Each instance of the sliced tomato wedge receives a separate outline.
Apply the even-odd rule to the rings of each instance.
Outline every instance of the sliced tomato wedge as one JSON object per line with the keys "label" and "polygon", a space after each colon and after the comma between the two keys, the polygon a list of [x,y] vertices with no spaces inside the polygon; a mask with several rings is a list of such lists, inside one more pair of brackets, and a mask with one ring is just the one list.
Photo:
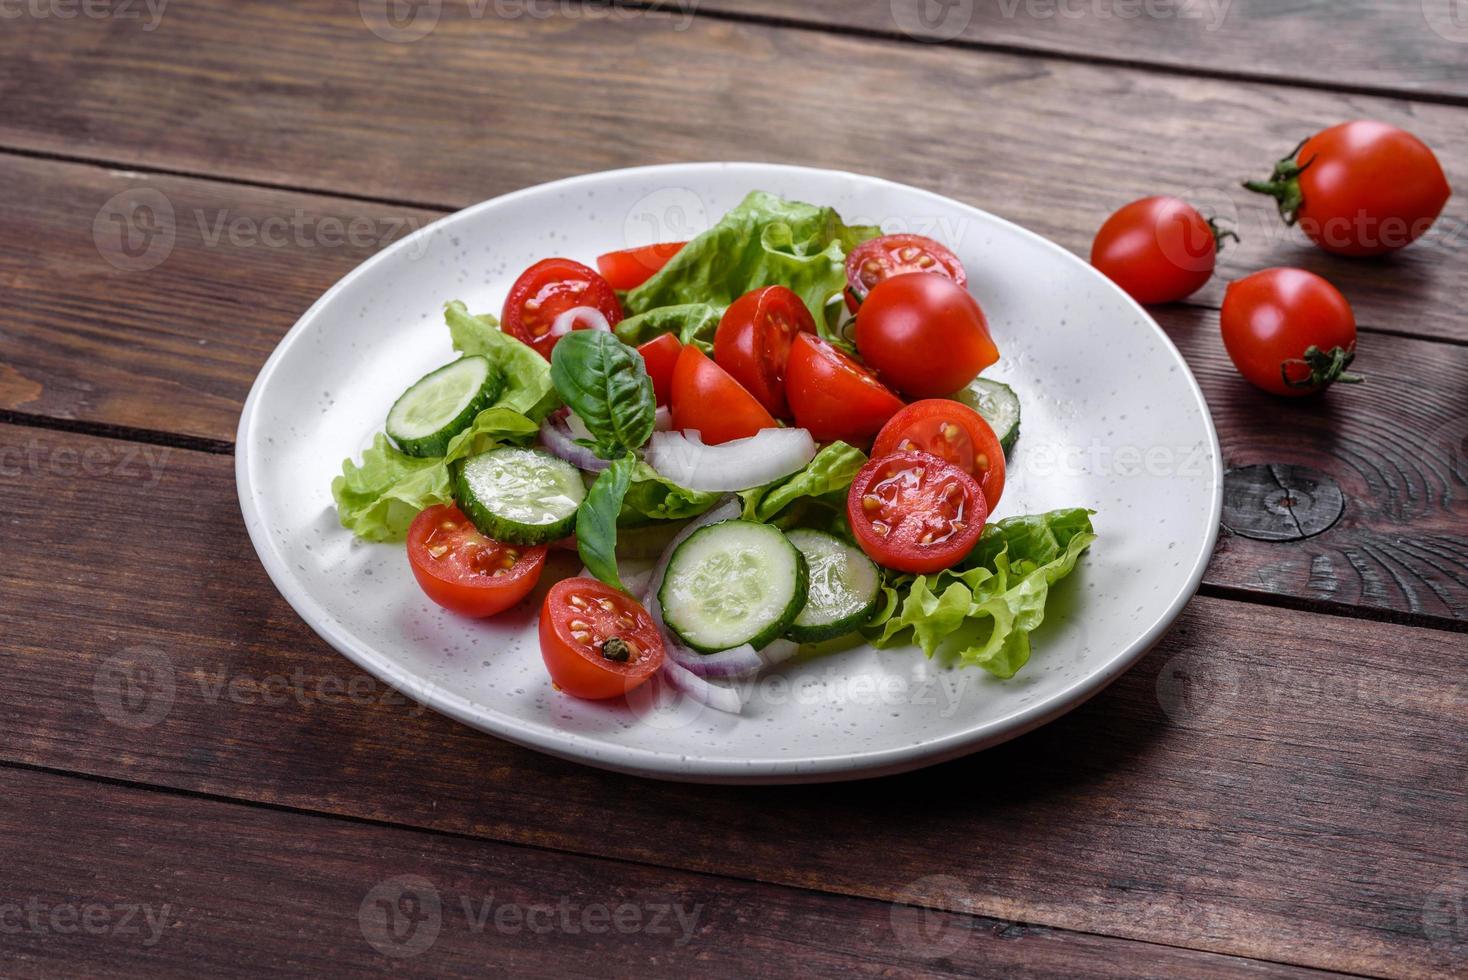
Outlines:
{"label": "sliced tomato wedge", "polygon": [[532,347],[549,360],[554,344],[570,329],[586,329],[594,325],[585,318],[577,318],[565,329],[557,329],[557,318],[579,307],[588,307],[599,311],[610,326],[615,326],[623,317],[621,305],[611,285],[597,272],[582,264],[565,258],[550,258],[537,263],[525,271],[511,288],[502,312],[502,330]]}
{"label": "sliced tomato wedge", "polygon": [[907,405],[886,424],[876,438],[873,448],[874,457],[907,451],[923,451],[939,457],[957,466],[978,480],[983,490],[989,513],[994,511],[1002,495],[1005,481],[1005,459],[1001,443],[989,424],[974,410],[958,402],[947,399],[927,399]]}
{"label": "sliced tomato wedge", "polygon": [[981,487],[966,471],[940,458],[924,452],[901,452],[873,458],[859,471],[848,493],[848,517],[857,543],[868,556],[881,565],[908,573],[925,574],[952,567],[970,552],[978,540],[989,513]]}
{"label": "sliced tomato wedge", "polygon": [[897,234],[872,239],[860,245],[849,254],[846,266],[848,285],[845,295],[848,308],[854,313],[872,288],[886,279],[909,272],[928,272],[942,275],[965,287],[967,283],[966,271],[957,256],[942,244],[928,237],[912,234]]}
{"label": "sliced tomato wedge", "polygon": [[641,345],[637,349],[643,358],[646,369],[653,383],[656,399],[656,404],[660,406],[669,404],[671,394],[673,372],[683,347],[681,343],[675,335],[668,333],[659,336]]}
{"label": "sliced tomato wedge", "polygon": [[596,261],[599,272],[614,289],[624,291],[633,289],[641,285],[663,268],[688,242],[674,242],[657,244],[607,253],[598,257]]}
{"label": "sliced tomato wedge", "polygon": [[561,581],[551,588],[542,606],[539,622],[539,636],[543,659],[556,687],[575,697],[600,700],[624,695],[647,681],[662,665],[665,654],[662,637],[646,609],[627,595],[592,578],[575,578]]}
{"label": "sliced tomato wedge", "polygon": [[809,430],[817,441],[842,440],[861,444],[872,438],[890,418],[902,409],[904,403],[861,364],[814,334],[798,333],[792,342],[786,377],[786,394],[797,424]]}
{"label": "sliced tomato wedge", "polygon": [[672,380],[671,409],[673,428],[680,430],[697,430],[706,444],[714,445],[754,435],[762,429],[776,427],[776,421],[760,403],[728,373],[692,343],[683,347],[675,367]]}
{"label": "sliced tomato wedge", "polygon": [[714,341],[714,356],[717,363],[726,370],[775,417],[788,416],[785,377],[792,342],[799,332],[815,333],[815,321],[800,297],[787,287],[776,285],[751,291],[732,304],[721,319]]}
{"label": "sliced tomato wedge", "polygon": [[505,545],[483,536],[455,505],[437,505],[422,510],[409,528],[407,551],[412,572],[426,595],[435,603],[458,614],[478,618],[495,615],[519,603],[533,590],[541,575],[547,548]]}

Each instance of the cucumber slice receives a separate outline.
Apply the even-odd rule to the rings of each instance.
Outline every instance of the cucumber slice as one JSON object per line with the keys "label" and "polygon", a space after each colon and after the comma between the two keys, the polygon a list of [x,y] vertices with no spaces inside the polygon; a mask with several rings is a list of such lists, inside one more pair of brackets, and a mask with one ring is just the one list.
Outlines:
{"label": "cucumber slice", "polygon": [[1019,435],[1021,417],[1020,403],[1016,394],[1008,385],[992,380],[979,377],[962,390],[950,397],[977,411],[990,425],[998,437],[1006,455],[1010,452]]}
{"label": "cucumber slice", "polygon": [[455,500],[481,533],[499,542],[526,545],[543,544],[566,537],[574,528],[577,510],[587,494],[580,472],[573,465],[546,453],[530,449],[498,448],[453,464],[453,488]]}
{"label": "cucumber slice", "polygon": [[781,636],[806,604],[808,575],[804,557],[777,527],[741,520],[729,520],[698,529],[673,552],[658,596],[665,622],[687,646],[704,653],[713,653],[747,644],[759,649]]}
{"label": "cucumber slice", "polygon": [[870,620],[877,607],[880,595],[881,575],[877,567],[860,549],[828,533],[810,529],[798,529],[787,533],[788,540],[803,554],[808,566],[809,585],[806,605],[791,623],[785,635],[799,643],[811,643],[835,638],[852,632]]}
{"label": "cucumber slice", "polygon": [[386,420],[386,432],[399,449],[411,457],[443,456],[451,439],[470,425],[479,412],[490,405],[499,394],[501,379],[487,358],[473,354],[433,371],[408,388],[392,407]]}

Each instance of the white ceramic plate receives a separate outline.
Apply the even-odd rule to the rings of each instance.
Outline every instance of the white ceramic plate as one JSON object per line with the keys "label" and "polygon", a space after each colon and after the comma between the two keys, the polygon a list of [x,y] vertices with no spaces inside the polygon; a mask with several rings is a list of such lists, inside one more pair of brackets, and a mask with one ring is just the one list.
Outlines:
{"label": "white ceramic plate", "polygon": [[[1161,636],[1195,592],[1215,543],[1221,504],[1220,451],[1204,398],[1176,349],[1146,312],[1086,264],[1047,240],[978,209],[922,190],[848,173],[759,164],[687,164],[615,171],[555,182],[482,203],[426,227],[363,264],[325,294],[288,333],[262,370],[244,408],[237,439],[237,487],[248,532],[271,579],[304,620],[337,650],[384,681],[453,718],[519,744],[596,766],[666,779],[718,782],[802,782],[874,776],[928,765],[996,744],[1038,726],[1085,701],[1126,670]],[[343,460],[369,443],[395,397],[416,378],[454,357],[441,313],[445,300],[462,299],[474,310],[496,312],[517,273],[539,258],[562,254],[587,262],[604,251],[687,237],[705,228],[754,188],[836,207],[848,221],[935,236],[960,255],[1004,357],[989,374],[1014,386],[1023,401],[1023,426],[997,517],[1069,506],[1093,507],[1100,539],[1053,595],[1047,621],[1034,635],[1034,657],[1015,679],[999,682],[980,671],[940,669],[915,649],[878,651],[862,646],[791,664],[759,682],[743,717],[719,714],[650,686],[632,704],[580,702],[553,691],[539,656],[533,603],[490,621],[467,621],[440,611],[417,589],[400,546],[361,544],[338,525],[328,486]]]}

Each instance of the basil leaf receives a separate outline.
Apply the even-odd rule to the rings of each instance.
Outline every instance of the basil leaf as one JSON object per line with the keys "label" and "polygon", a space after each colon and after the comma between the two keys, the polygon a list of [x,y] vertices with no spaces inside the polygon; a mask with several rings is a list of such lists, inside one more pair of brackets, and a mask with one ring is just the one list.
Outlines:
{"label": "basil leaf", "polygon": [[647,442],[653,432],[656,408],[653,387],[642,358],[637,351],[607,331],[583,330],[572,332],[561,338],[554,348],[551,361],[551,378],[558,392],[591,433],[595,441],[593,451],[603,459],[615,459],[639,448]]}
{"label": "basil leaf", "polygon": [[613,587],[625,591],[619,575],[616,556],[617,520],[638,463],[636,456],[630,452],[617,460],[596,479],[577,512],[576,533],[579,554],[587,569],[600,580]]}

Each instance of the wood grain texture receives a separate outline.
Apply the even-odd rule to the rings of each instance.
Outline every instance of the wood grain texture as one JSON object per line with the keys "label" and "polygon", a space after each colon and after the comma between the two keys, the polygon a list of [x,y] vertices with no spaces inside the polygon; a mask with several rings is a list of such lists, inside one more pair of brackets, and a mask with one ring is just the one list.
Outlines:
{"label": "wood grain texture", "polygon": [[[1180,194],[1238,224],[1246,244],[1224,254],[1225,279],[1268,265],[1299,264],[1323,273],[1343,287],[1363,323],[1468,342],[1468,322],[1457,309],[1468,282],[1468,210],[1456,199],[1431,237],[1392,259],[1362,262],[1329,257],[1282,228],[1270,202],[1239,189],[1238,180],[1260,176],[1305,135],[1347,117],[1378,117],[1410,128],[1436,149],[1454,185],[1468,186],[1468,132],[1456,107],[1266,85],[1186,78],[1120,68],[674,16],[497,17],[494,6],[444,3],[434,31],[414,43],[388,43],[366,28],[356,5],[317,0],[288,5],[234,0],[199,0],[169,11],[154,32],[103,19],[24,19],[0,36],[0,146],[451,208],[557,177],[623,166],[697,159],[755,159],[851,169],[927,187],[1015,220],[1084,255],[1104,217],[1126,201],[1161,192]],[[239,38],[267,34],[272,41],[239,58]],[[862,92],[861,125],[852,125],[847,92]],[[1222,290],[1216,282],[1197,301],[1216,307]]]}
{"label": "wood grain texture", "polygon": [[[7,977],[260,976],[586,977],[783,975],[877,977],[900,975],[1031,977],[1056,976],[1258,976],[1261,965],[1237,958],[1009,923],[994,919],[431,834],[126,788],[40,772],[8,769],[0,813],[0,888]],[[1319,974],[1270,965],[1269,972],[1290,977]]]}
{"label": "wood grain texture", "polygon": [[[177,178],[116,176],[91,167],[0,157],[7,179],[0,183],[0,275],[8,286],[8,320],[0,329],[0,409],[231,441],[249,384],[281,336],[316,297],[384,240],[431,220],[433,212]],[[1342,605],[1357,603],[1434,622],[1468,618],[1468,586],[1462,542],[1468,535],[1468,355],[1459,347],[1380,334],[1365,334],[1358,366],[1373,380],[1319,399],[1286,404],[1256,392],[1239,379],[1221,347],[1215,311],[1175,306],[1157,313],[1204,386],[1230,466],[1275,461],[1311,465],[1340,480],[1350,497],[1346,520],[1322,537],[1290,545],[1226,540],[1206,579],[1211,585]],[[92,217],[105,201],[130,190],[156,191],[168,201],[176,217],[172,249],[156,268],[128,272],[108,263],[94,241]],[[361,232],[355,242],[319,233],[332,222]],[[271,236],[272,221],[303,229]]]}
{"label": "wood grain texture", "polygon": [[1416,2],[1392,0],[1312,0],[1283,4],[1275,0],[997,0],[800,0],[700,0],[699,11],[777,19],[781,22],[842,29],[853,28],[929,42],[965,42],[1164,66],[1183,72],[1210,71],[1356,89],[1368,87],[1468,100],[1468,63],[1462,48],[1468,41],[1468,14],[1448,0]]}
{"label": "wood grain texture", "polygon": [[[9,452],[0,491],[7,503],[6,552],[15,571],[0,581],[5,684],[0,691],[0,759],[520,843],[891,901],[933,875],[947,876],[929,901],[950,911],[1308,966],[1395,976],[1430,976],[1462,968],[1464,936],[1442,921],[1443,895],[1461,901],[1462,858],[1468,845],[1468,700],[1463,691],[1459,635],[1199,598],[1153,654],[1089,704],[1026,738],[961,762],[877,783],[764,789],[675,786],[601,773],[502,744],[406,703],[317,641],[271,588],[240,527],[229,458],[6,426],[0,442],[29,449],[19,475]],[[624,823],[656,832],[612,837],[590,833],[613,810]]]}

